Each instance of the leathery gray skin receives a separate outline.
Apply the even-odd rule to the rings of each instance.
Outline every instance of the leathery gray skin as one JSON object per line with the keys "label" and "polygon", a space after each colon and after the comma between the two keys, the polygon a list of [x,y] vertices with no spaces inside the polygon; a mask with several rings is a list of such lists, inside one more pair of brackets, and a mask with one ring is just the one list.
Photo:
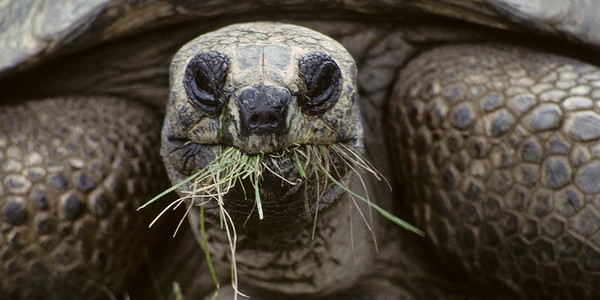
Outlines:
{"label": "leathery gray skin", "polygon": [[[178,48],[190,40],[223,24],[273,19],[273,11],[281,12],[276,18],[319,30],[346,47],[358,64],[357,79],[367,157],[394,183],[392,193],[378,183],[367,183],[377,202],[427,231],[427,238],[417,238],[384,222],[378,227],[379,254],[368,249],[356,259],[367,257],[372,263],[352,288],[328,296],[342,298],[437,299],[467,294],[477,298],[598,299],[599,256],[598,229],[598,161],[599,121],[597,10],[593,1],[527,1],[501,0],[477,1],[341,1],[318,7],[293,1],[263,1],[245,6],[184,1],[113,2],[100,0],[81,3],[68,0],[35,5],[34,1],[6,1],[0,21],[2,83],[0,150],[1,298],[105,298],[107,289],[117,296],[141,294],[150,299],[160,293],[149,287],[154,273],[168,295],[174,281],[180,282],[187,298],[196,298],[215,290],[191,232],[183,230],[176,240],[160,241],[165,248],[150,246],[152,272],[137,272],[142,257],[137,232],[158,240],[159,233],[145,228],[153,214],[143,215],[134,208],[166,186],[158,152],[160,120],[169,95],[168,64]],[[240,278],[240,291],[270,298],[269,288],[246,283]],[[215,258],[223,289],[227,291],[228,255]],[[317,291],[311,286],[315,299],[334,290]],[[340,219],[324,215],[324,223]],[[228,253],[213,246],[212,253]],[[129,283],[134,274],[141,282]],[[211,231],[217,242],[224,238]],[[353,230],[365,230],[360,222]]]}
{"label": "leathery gray skin", "polygon": [[[350,287],[368,269],[374,250],[368,230],[351,228],[345,192],[334,186],[326,187],[313,179],[301,180],[292,154],[287,149],[304,145],[327,145],[342,143],[362,153],[362,128],[358,118],[359,109],[356,97],[356,69],[352,57],[340,44],[322,34],[302,27],[278,23],[249,23],[232,26],[198,37],[182,47],[172,60],[170,72],[171,93],[164,122],[162,152],[167,170],[172,182],[178,182],[206,167],[226,147],[233,147],[250,155],[261,153],[273,156],[265,160],[272,170],[279,170],[285,181],[265,170],[259,183],[264,219],[260,220],[254,201],[252,186],[247,184],[244,191],[238,187],[224,196],[224,207],[233,219],[239,239],[235,252],[239,281],[270,294],[293,296],[327,295]],[[232,259],[226,232],[220,226],[219,207],[215,200],[202,205],[214,225],[208,229],[211,253],[213,257]],[[218,111],[197,104],[193,90],[202,85],[199,81],[219,77],[222,71],[227,76],[204,102],[219,106]],[[308,98],[310,84],[330,88],[318,92],[329,96],[325,107],[311,106],[302,98]],[[355,174],[345,173],[343,164],[331,160],[339,174],[337,179],[349,185]],[[198,214],[191,214],[192,229],[198,230]],[[191,182],[179,188],[181,197],[193,187]],[[198,63],[218,66],[209,70],[196,68]],[[198,197],[194,201],[197,206],[204,200]],[[309,75],[322,82],[310,82]],[[313,225],[315,217],[317,222],[313,239]],[[313,171],[310,165],[305,172],[310,175]],[[357,241],[351,246],[351,235]],[[319,216],[314,215],[318,204]],[[208,83],[203,89],[212,89]],[[346,251],[353,246],[356,251]],[[329,77],[339,78],[332,82]],[[328,68],[321,68],[329,62]]]}

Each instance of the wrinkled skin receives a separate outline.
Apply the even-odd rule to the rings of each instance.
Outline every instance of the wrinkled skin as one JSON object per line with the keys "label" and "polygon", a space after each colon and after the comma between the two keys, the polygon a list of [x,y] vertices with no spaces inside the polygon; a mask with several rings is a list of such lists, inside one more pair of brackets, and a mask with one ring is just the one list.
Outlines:
{"label": "wrinkled skin", "polygon": [[[374,250],[365,239],[366,230],[357,230],[358,248],[354,253],[336,249],[348,246],[348,215],[339,204],[345,196],[340,189],[320,177],[314,178],[315,167],[306,162],[306,179],[301,178],[293,156],[287,149],[304,145],[323,145],[342,144],[362,152],[362,127],[358,120],[358,108],[355,92],[355,69],[353,59],[340,44],[314,31],[284,24],[250,23],[227,28],[194,39],[180,49],[172,61],[170,78],[171,94],[164,123],[162,153],[172,182],[178,182],[206,167],[208,163],[228,145],[248,154],[262,153],[273,156],[266,160],[268,169],[281,173],[277,176],[265,169],[261,175],[260,188],[263,218],[257,210],[250,180],[242,181],[243,186],[230,190],[223,198],[223,209],[215,200],[202,204],[204,198],[197,197],[193,200],[195,205],[204,205],[206,214],[215,226],[209,228],[211,256],[229,258],[229,244],[219,223],[222,209],[228,212],[241,238],[235,252],[237,275],[243,282],[271,294],[292,296],[327,295],[350,287],[365,271]],[[340,161],[333,156],[330,161],[337,181],[350,183],[352,175]],[[180,196],[193,189],[193,181],[179,188]],[[212,79],[221,77],[221,71],[227,78],[215,83]],[[195,214],[190,216],[193,224],[199,223]]]}
{"label": "wrinkled skin", "polygon": [[[252,24],[232,30],[226,30],[205,35],[188,43],[174,57],[171,70],[171,98],[167,106],[163,136],[162,152],[171,181],[178,182],[206,167],[223,147],[233,147],[249,154],[266,153],[281,154],[287,149],[298,145],[343,143],[354,148],[361,148],[362,128],[358,120],[355,90],[355,68],[351,56],[338,44],[315,32],[306,32],[282,25],[268,25]],[[313,113],[311,104],[302,102],[311,86],[331,84],[328,73],[319,69],[315,76],[324,76],[323,83],[315,82],[311,83],[299,76],[301,67],[297,62],[312,57],[316,53],[336,57],[334,68],[341,71],[334,88],[320,92],[327,97],[320,100],[324,105]],[[284,163],[283,176],[293,181],[300,176],[290,158],[285,155],[281,158],[274,158],[273,164]],[[269,217],[262,223],[262,228],[274,227],[282,230],[284,225],[302,214],[291,212],[287,217],[276,217],[272,224]],[[204,95],[205,91],[199,91],[202,79],[209,82],[204,89],[212,89],[210,80],[220,72],[226,75],[222,85]],[[267,204],[288,203],[283,198],[285,191],[270,191],[265,189],[264,194],[274,195],[265,199]],[[225,66],[226,70],[206,70],[197,68],[195,64],[212,64],[216,62]],[[298,191],[285,198],[297,198],[304,186],[289,186]],[[293,34],[294,39],[283,38],[284,33]],[[215,112],[212,106],[202,106],[204,102],[219,107]],[[179,190],[191,190],[191,182]],[[312,187],[315,182],[308,182],[305,187]],[[213,210],[215,205],[209,204],[206,209]],[[275,104],[262,107],[262,103]],[[309,199],[317,199],[316,195],[311,195]],[[250,211],[243,213],[244,220]],[[275,211],[282,209],[266,207]],[[204,56],[207,51],[211,51],[209,56]],[[272,185],[283,185],[282,181]],[[202,93],[199,97],[193,93]],[[198,57],[205,61],[198,62]]]}
{"label": "wrinkled skin", "polygon": [[[300,21],[307,16],[290,13],[277,16],[325,33],[345,46],[356,61],[358,90],[366,156],[392,181],[393,191],[369,177],[366,183],[373,201],[425,230],[426,238],[416,237],[374,214],[378,254],[370,233],[348,197],[335,191],[326,196],[316,228],[317,236],[312,240],[312,212],[290,222],[294,209],[284,217],[258,221],[254,210],[248,232],[240,232],[237,253],[240,290],[257,298],[413,298],[428,299],[466,295],[478,298],[597,299],[600,269],[598,182],[598,141],[600,137],[600,117],[597,67],[593,21],[585,12],[596,11],[572,0],[570,11],[557,4],[553,10],[536,10],[536,2],[528,6],[510,6],[515,1],[493,1],[465,7],[440,1],[428,8],[432,14],[442,14],[489,26],[522,32],[532,30],[564,33],[575,45],[549,38],[481,28],[450,21],[419,20],[412,13],[425,2],[398,2],[391,4],[401,17],[383,17],[374,22],[366,16],[382,13],[376,4],[357,6],[347,3],[334,5],[335,21]],[[162,285],[163,293],[171,294],[173,281],[179,282],[190,300],[209,293],[214,289],[194,236],[199,234],[197,213],[190,214],[191,230],[181,230],[176,239],[161,240],[162,232],[145,228],[156,212],[134,210],[169,184],[161,167],[158,143],[162,112],[168,98],[163,154],[175,182],[208,162],[215,153],[215,144],[238,147],[249,153],[278,152],[304,140],[289,132],[301,132],[306,126],[325,127],[299,105],[288,110],[295,131],[250,135],[232,123],[222,128],[209,113],[190,103],[188,94],[181,85],[189,60],[200,50],[236,51],[192,41],[173,62],[170,89],[167,83],[168,63],[179,47],[215,26],[199,17],[196,22],[162,27],[156,21],[160,6],[165,23],[176,24],[178,17],[195,11],[166,2],[151,3],[140,18],[125,18],[138,11],[135,5],[97,14],[99,19],[111,14],[111,21],[93,23],[86,38],[76,38],[83,30],[57,35],[56,43],[47,45],[44,52],[12,51],[25,56],[2,62],[11,73],[5,73],[0,142],[0,199],[2,238],[0,242],[0,289],[11,298],[104,298],[108,289],[118,297],[153,298],[159,293],[154,287]],[[227,300],[234,294],[228,285],[230,256],[225,235],[219,226],[207,225],[211,252],[224,287],[219,296]],[[334,133],[308,136],[318,143],[338,142],[332,136],[345,136],[360,148],[360,128],[353,117],[334,118],[347,123],[332,126]],[[202,145],[190,166],[170,156],[168,132]],[[289,95],[277,88],[263,89],[250,71],[226,75],[240,85],[228,87],[236,98],[252,87],[269,95]],[[309,91],[297,71],[299,54],[292,61],[285,86],[294,103]],[[336,50],[324,50],[344,71],[350,60]],[[243,119],[234,101],[228,101],[226,121]],[[276,217],[277,196],[272,196],[264,212]],[[172,232],[180,215],[165,216],[165,227]],[[236,208],[240,220],[245,219],[253,207],[244,204]],[[65,56],[47,65],[35,65],[59,51]],[[99,38],[116,41],[77,52]],[[270,20],[269,10],[257,8],[254,19]],[[350,173],[343,179],[359,191],[361,184]],[[116,16],[138,21],[110,27]],[[288,163],[285,176],[298,177],[297,171]],[[357,115],[359,108],[345,105],[327,111],[348,109]],[[70,28],[43,26],[48,34]],[[17,18],[18,28],[28,28],[26,18]],[[236,7],[229,14],[244,13],[251,7]],[[344,18],[343,5],[358,15]],[[285,186],[268,194],[289,193]],[[316,13],[307,6],[296,7],[299,11]],[[2,38],[21,36],[7,30]],[[264,86],[275,87],[273,74]],[[143,251],[151,252],[145,263],[141,260]],[[354,81],[353,76],[343,72],[343,80]],[[230,23],[250,18],[237,15]],[[149,274],[136,280],[130,274]],[[308,207],[317,205],[311,195]],[[219,15],[217,9],[203,15]],[[148,271],[138,272],[142,263]],[[118,40],[126,33],[134,36]],[[294,80],[299,88],[288,86]]]}

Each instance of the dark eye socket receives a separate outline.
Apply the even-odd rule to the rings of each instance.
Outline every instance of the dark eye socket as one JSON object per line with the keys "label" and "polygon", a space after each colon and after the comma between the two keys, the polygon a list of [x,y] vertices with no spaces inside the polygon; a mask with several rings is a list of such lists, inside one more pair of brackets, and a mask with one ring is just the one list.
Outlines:
{"label": "dark eye socket", "polygon": [[198,54],[191,59],[187,67],[184,79],[184,86],[189,99],[207,114],[213,116],[219,115],[224,104],[223,89],[228,71],[229,65],[229,60],[227,56],[217,51],[206,51]]}
{"label": "dark eye socket", "polygon": [[306,91],[305,95],[301,96],[299,100],[300,104],[308,115],[315,115],[322,114],[333,106],[338,100],[341,90],[341,72],[338,66],[330,56],[322,52],[311,52],[299,60],[299,70],[306,86]]}

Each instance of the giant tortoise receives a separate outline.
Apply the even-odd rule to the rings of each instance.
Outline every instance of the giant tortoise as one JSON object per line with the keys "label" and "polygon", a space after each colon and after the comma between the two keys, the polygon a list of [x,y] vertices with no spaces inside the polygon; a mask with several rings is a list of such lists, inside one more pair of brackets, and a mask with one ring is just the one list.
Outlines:
{"label": "giant tortoise", "polygon": [[[598,2],[579,0],[536,0],[256,1],[0,0],[0,91],[0,299],[150,299],[215,297],[225,299],[248,296],[257,299],[422,299],[463,298],[600,299],[600,68],[600,23]],[[142,205],[174,184],[177,189],[139,210]],[[401,228],[412,228],[394,215],[424,231],[424,237]],[[147,228],[159,212],[166,212],[152,228]],[[181,219],[188,218],[190,226],[182,225],[172,237]],[[235,178],[222,185],[221,178]]]}

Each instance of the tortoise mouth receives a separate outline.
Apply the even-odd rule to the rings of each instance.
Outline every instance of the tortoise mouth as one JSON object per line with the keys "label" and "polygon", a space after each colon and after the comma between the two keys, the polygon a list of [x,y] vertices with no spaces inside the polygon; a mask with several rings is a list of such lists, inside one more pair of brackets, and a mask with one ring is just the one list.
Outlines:
{"label": "tortoise mouth", "polygon": [[[328,145],[313,145],[309,144],[295,145],[280,152],[249,154],[235,147],[218,145],[194,145],[196,155],[210,154],[212,158],[193,158],[201,163],[189,176],[195,177],[179,188],[178,192],[181,197],[186,197],[196,206],[203,206],[207,219],[213,222],[221,222],[225,212],[237,227],[251,233],[285,233],[298,230],[312,223],[319,211],[327,208],[339,198],[341,190],[335,183],[346,182],[351,167],[345,157],[347,151],[356,151],[346,143],[336,143]],[[174,183],[180,181],[172,179]]]}

